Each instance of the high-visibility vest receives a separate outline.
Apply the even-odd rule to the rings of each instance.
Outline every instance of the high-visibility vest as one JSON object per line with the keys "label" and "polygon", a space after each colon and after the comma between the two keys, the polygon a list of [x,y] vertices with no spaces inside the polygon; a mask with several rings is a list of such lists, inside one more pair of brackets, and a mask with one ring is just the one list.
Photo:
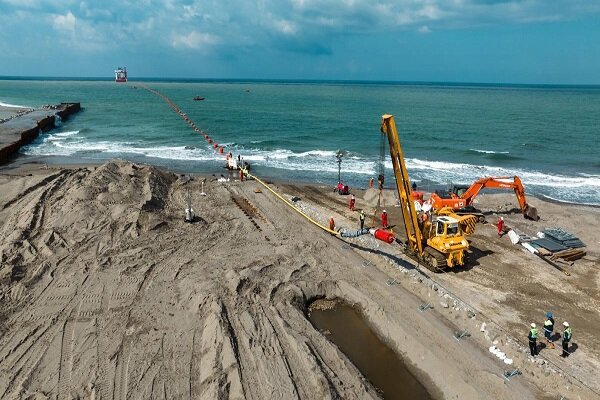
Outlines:
{"label": "high-visibility vest", "polygon": [[536,328],[532,328],[530,331],[530,340],[534,341],[535,340],[537,339],[538,331]]}

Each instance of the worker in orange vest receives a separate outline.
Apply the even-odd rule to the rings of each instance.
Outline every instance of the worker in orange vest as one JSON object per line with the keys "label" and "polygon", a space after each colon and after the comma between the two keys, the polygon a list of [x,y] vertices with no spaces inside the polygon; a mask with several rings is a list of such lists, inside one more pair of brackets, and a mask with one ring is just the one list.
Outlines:
{"label": "worker in orange vest", "polygon": [[388,228],[388,216],[385,209],[382,213],[381,216],[381,223],[383,228],[386,229]]}
{"label": "worker in orange vest", "polygon": [[349,200],[349,209],[352,211],[354,211],[355,207],[355,198],[352,194]]}
{"label": "worker in orange vest", "polygon": [[503,217],[500,217],[497,222],[497,232],[499,236],[502,236],[504,232],[503,233],[504,222]]}
{"label": "worker in orange vest", "polygon": [[329,220],[329,229],[333,231],[335,230],[335,224],[333,216],[331,216]]}

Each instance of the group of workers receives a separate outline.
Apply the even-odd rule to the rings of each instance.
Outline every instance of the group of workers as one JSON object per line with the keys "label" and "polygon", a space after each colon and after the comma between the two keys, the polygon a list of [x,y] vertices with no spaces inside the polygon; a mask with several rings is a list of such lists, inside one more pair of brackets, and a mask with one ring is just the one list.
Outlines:
{"label": "group of workers", "polygon": [[[546,319],[543,328],[546,341],[549,348],[554,349],[553,337],[555,321],[551,312],[546,313]],[[564,320],[563,324],[562,343],[562,352],[561,357],[568,357],[570,353],[568,350],[569,344],[572,338],[572,330],[568,322]],[[538,335],[538,330],[535,323],[531,323],[530,329],[528,335],[529,346],[531,355],[533,358],[539,354],[537,343]]]}
{"label": "group of workers", "polygon": [[[389,228],[388,215],[385,208],[380,215],[381,223],[382,228],[385,229]],[[359,215],[360,230],[363,230],[366,217],[365,213],[363,209],[361,209]],[[356,211],[356,199],[354,195],[350,195],[349,202],[349,207],[350,211]],[[329,228],[332,232],[336,230],[336,223],[332,215],[329,220]]]}

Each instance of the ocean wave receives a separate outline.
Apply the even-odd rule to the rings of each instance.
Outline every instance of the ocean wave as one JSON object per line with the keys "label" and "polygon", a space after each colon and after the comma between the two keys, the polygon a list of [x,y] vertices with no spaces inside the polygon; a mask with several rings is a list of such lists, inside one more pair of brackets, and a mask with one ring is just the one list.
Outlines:
{"label": "ocean wave", "polygon": [[[519,176],[525,185],[527,191],[570,202],[598,204],[600,200],[600,175],[588,174],[579,174],[572,176],[516,168],[425,160],[416,158],[406,158],[406,163],[411,179],[420,182],[429,182],[435,185],[452,183],[469,184],[482,177],[489,176]],[[107,157],[131,155],[181,161],[223,163],[223,156],[218,154],[211,148],[201,143],[198,147],[188,146],[150,146],[142,142],[112,142],[106,141],[88,142],[77,136],[77,131],[56,133],[52,135],[44,134],[46,138],[22,149],[22,153],[34,155],[54,155],[71,156],[76,154],[105,153]],[[321,176],[337,176],[338,166],[335,157],[336,152],[331,150],[315,149],[302,152],[294,152],[287,149],[265,150],[256,148],[248,150],[236,145],[225,149],[235,155],[240,154],[256,167],[264,167],[292,171],[303,171]],[[342,174],[351,181],[360,182],[377,175],[377,158],[370,159],[354,154],[343,159],[342,164]],[[392,164],[390,158],[386,157],[385,166],[387,170],[386,175],[392,177]]]}
{"label": "ocean wave", "polygon": [[45,140],[52,141],[61,141],[65,140],[70,137],[74,136],[80,133],[79,131],[64,131],[66,132],[61,132],[52,134],[45,138]]}
{"label": "ocean wave", "polygon": [[473,152],[489,154],[508,154],[511,152],[505,151],[497,151],[487,150],[473,149],[469,149],[469,151]]}
{"label": "ocean wave", "polygon": [[18,105],[6,103],[0,101],[0,106],[5,107],[15,108],[28,109],[33,108],[33,107]]}
{"label": "ocean wave", "polygon": [[[420,175],[426,175],[429,180],[436,182],[445,183],[450,181],[455,183],[468,184],[479,178],[486,176],[519,176],[525,185],[530,186],[559,187],[565,188],[588,187],[594,188],[600,190],[600,175],[578,176],[568,176],[521,169],[482,165],[477,165],[462,163],[456,163],[437,161],[430,161],[418,159],[408,158],[406,162],[409,171],[413,171]],[[392,169],[392,165],[391,160],[385,162],[386,168]]]}

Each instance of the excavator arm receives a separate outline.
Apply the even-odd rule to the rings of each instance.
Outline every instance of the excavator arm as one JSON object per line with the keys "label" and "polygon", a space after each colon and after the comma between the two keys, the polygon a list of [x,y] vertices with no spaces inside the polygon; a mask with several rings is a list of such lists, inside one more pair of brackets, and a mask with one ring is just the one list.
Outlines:
{"label": "excavator arm", "polygon": [[397,185],[396,185],[406,232],[408,243],[411,248],[421,254],[423,253],[423,246],[422,235],[418,224],[417,215],[411,193],[412,189],[405,164],[400,142],[393,115],[382,115],[381,133],[386,135],[389,143],[390,153]]}
{"label": "excavator arm", "polygon": [[488,177],[482,178],[473,183],[459,198],[464,199],[467,206],[472,206],[475,198],[481,189],[486,188],[511,189],[514,190],[522,212],[525,217],[534,220],[538,220],[537,209],[527,204],[524,188],[520,179],[518,176],[514,176],[511,183],[510,181],[511,177]]}

